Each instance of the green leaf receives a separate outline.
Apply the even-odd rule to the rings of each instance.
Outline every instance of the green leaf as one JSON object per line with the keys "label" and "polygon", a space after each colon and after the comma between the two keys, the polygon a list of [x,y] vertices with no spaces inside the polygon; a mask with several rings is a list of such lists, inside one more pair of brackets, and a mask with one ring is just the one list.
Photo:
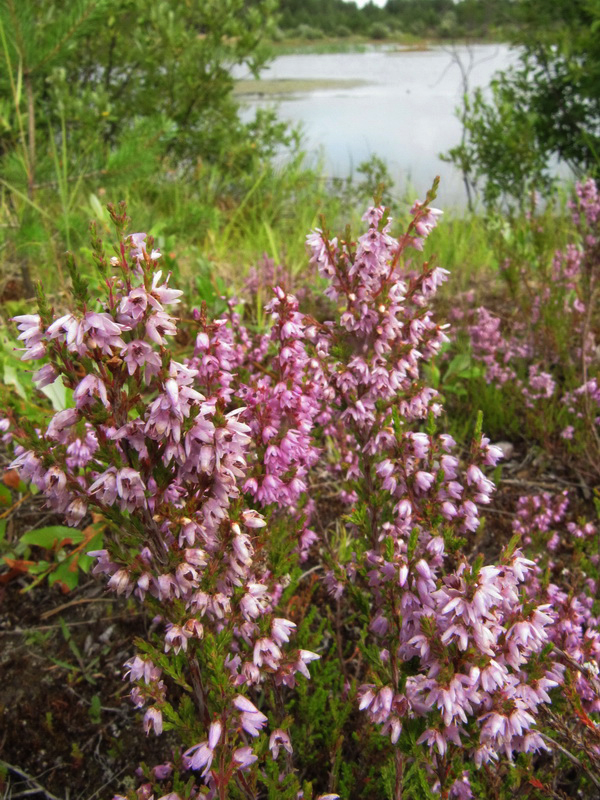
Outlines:
{"label": "green leaf", "polygon": [[109,215],[106,209],[102,204],[97,196],[92,192],[89,197],[89,202],[93,215],[96,219],[101,220],[107,222],[109,221]]}
{"label": "green leaf", "polygon": [[101,700],[99,695],[94,695],[91,700],[90,707],[88,713],[91,720],[95,725],[99,725],[101,721]]}
{"label": "green leaf", "polygon": [[51,384],[42,388],[41,390],[45,396],[49,399],[55,411],[61,411],[73,406],[72,396],[72,392],[65,387],[60,374],[55,381]]}
{"label": "green leaf", "polygon": [[0,505],[5,506],[10,506],[12,501],[12,496],[10,490],[4,485],[0,484]]}
{"label": "green leaf", "polygon": [[407,547],[407,555],[409,559],[412,559],[418,542],[419,534],[419,529],[415,527],[412,529]]}
{"label": "green leaf", "polygon": [[463,376],[463,373],[471,367],[471,359],[470,355],[463,353],[459,353],[450,362],[444,376],[444,381],[446,381],[453,376]]}
{"label": "green leaf", "polygon": [[51,526],[27,532],[21,538],[21,542],[26,544],[39,546],[48,549],[53,549],[58,544],[70,543],[75,544],[84,540],[84,535],[82,531],[64,526]]}
{"label": "green leaf", "polygon": [[49,562],[45,560],[41,560],[31,564],[28,569],[28,572],[33,575],[38,575],[43,573],[47,571],[50,566]]}
{"label": "green leaf", "polygon": [[48,577],[48,583],[51,587],[55,583],[59,582],[67,586],[69,590],[73,590],[78,585],[79,579],[79,571],[76,560],[78,556],[69,556],[60,562],[56,568],[52,571]]}
{"label": "green leaf", "polygon": [[[84,553],[79,556],[79,569],[86,574],[88,573],[90,569],[94,564],[96,560],[85,553]],[[88,543],[89,551],[93,551],[102,549],[103,541],[103,535],[101,531],[93,537]]]}
{"label": "green leaf", "polygon": [[10,385],[14,386],[17,393],[23,400],[28,399],[24,388],[18,376],[17,371],[13,365],[6,363],[5,362],[4,367],[3,381],[6,385]]}

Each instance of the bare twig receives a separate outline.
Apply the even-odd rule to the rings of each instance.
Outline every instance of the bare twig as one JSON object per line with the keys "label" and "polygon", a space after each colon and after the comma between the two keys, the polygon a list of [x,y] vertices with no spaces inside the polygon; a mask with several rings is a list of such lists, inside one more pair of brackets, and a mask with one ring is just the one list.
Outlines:
{"label": "bare twig", "polygon": [[[30,775],[20,768],[10,764],[1,759],[0,760],[0,764],[4,769],[17,775],[25,781],[29,782],[35,787],[35,791],[44,795],[49,800],[61,800],[46,789],[39,783],[37,779]],[[25,796],[22,792],[20,796]]]}
{"label": "bare twig", "polygon": [[581,760],[553,739],[545,734],[538,731],[538,732],[542,739],[550,745],[558,750],[574,764],[584,771],[597,788],[600,789],[600,782],[590,771]]}
{"label": "bare twig", "polygon": [[95,598],[83,598],[71,601],[45,612],[40,615],[40,620],[45,620],[71,607],[91,603],[114,603],[116,598],[109,598],[97,597]]}
{"label": "bare twig", "polygon": [[106,788],[111,784],[125,772],[128,769],[127,766],[122,768],[119,772],[112,775],[110,779],[101,786],[91,795],[86,800],[93,800]]}
{"label": "bare twig", "polygon": [[[34,632],[38,632],[61,629],[64,626],[58,625],[47,625],[45,626],[37,626],[29,628],[16,628],[8,630],[0,630],[0,635],[26,635]],[[103,618],[102,622],[109,622],[115,620],[127,619],[143,615],[143,611],[137,612],[130,612],[126,614],[122,614],[106,618]],[[66,622],[63,624],[67,627],[88,626],[95,621],[85,620],[84,621]]]}
{"label": "bare twig", "polygon": [[578,662],[570,655],[555,645],[554,645],[553,650],[570,664],[575,669],[579,671],[587,679],[597,696],[600,697],[600,682],[595,674],[587,667],[585,665]]}

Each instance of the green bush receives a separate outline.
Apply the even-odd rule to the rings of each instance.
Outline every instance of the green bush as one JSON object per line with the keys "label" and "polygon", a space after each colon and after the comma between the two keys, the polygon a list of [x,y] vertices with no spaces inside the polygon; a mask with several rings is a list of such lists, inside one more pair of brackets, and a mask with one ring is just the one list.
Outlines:
{"label": "green bush", "polygon": [[380,22],[375,22],[369,29],[369,37],[376,40],[383,40],[389,38],[390,32],[388,26]]}
{"label": "green bush", "polygon": [[306,24],[300,24],[297,28],[295,33],[296,37],[303,39],[312,40],[316,40],[324,38],[324,34],[322,30]]}

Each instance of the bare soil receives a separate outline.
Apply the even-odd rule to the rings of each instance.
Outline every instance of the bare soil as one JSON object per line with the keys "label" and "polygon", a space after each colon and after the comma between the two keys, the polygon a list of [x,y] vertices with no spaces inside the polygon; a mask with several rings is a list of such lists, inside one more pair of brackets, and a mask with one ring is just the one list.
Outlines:
{"label": "bare soil", "polygon": [[141,729],[140,717],[127,698],[128,684],[122,680],[122,665],[133,654],[135,637],[145,635],[149,623],[133,603],[108,598],[97,581],[89,581],[66,595],[44,583],[25,594],[26,578],[18,578],[0,586],[0,795],[7,800],[25,796],[32,799],[91,800],[111,797],[137,783],[132,773],[143,760],[151,765],[163,762],[170,755],[166,738],[145,737]]}

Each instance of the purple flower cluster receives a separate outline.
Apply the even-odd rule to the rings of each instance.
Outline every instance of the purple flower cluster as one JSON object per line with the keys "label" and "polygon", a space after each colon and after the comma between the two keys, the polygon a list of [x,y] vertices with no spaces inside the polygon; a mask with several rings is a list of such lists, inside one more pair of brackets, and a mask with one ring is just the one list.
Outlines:
{"label": "purple flower cluster", "polygon": [[[588,521],[566,522],[567,495],[520,498],[515,519],[515,536],[495,565],[467,558],[462,551],[477,530],[495,487],[485,472],[503,457],[478,426],[469,452],[462,454],[452,436],[440,431],[441,398],[423,378],[423,367],[448,341],[447,327],[435,321],[430,304],[448,272],[427,263],[415,270],[409,252],[421,249],[441,215],[426,202],[414,204],[407,232],[395,238],[385,208],[371,207],[364,216],[368,229],[356,242],[315,231],[307,239],[311,261],[327,284],[325,294],[337,312],[330,321],[301,313],[297,299],[277,285],[267,306],[269,331],[256,333],[244,325],[231,300],[224,316],[210,321],[204,309],[192,313],[193,353],[178,351],[175,338],[182,323],[170,312],[182,297],[155,268],[160,255],[140,233],[130,236],[112,262],[102,303],[80,300],[75,311],[54,318],[48,310],[16,318],[25,361],[46,359],[34,378],[43,388],[59,377],[73,392],[74,407],[57,412],[34,438],[15,426],[16,456],[13,464],[73,526],[94,511],[108,521],[105,547],[95,553],[95,571],[117,595],[134,596],[151,611],[159,628],[125,664],[134,706],[142,710],[145,734],[176,728],[182,743],[172,762],[154,768],[152,781],[190,770],[201,780],[185,797],[223,798],[233,783],[241,795],[253,797],[250,787],[276,769],[280,785],[293,778],[295,750],[286,700],[320,654],[296,645],[300,623],[286,594],[295,562],[310,559],[325,570],[325,590],[365,625],[362,634],[375,656],[357,674],[359,687],[348,695],[401,760],[402,729],[415,730],[432,790],[460,800],[473,796],[466,761],[479,766],[548,747],[536,726],[540,711],[565,676],[564,654],[578,664],[598,664],[600,649],[590,581],[573,593],[543,578],[569,541],[587,542],[597,531]],[[499,321],[482,308],[471,330],[474,350],[485,362],[490,380],[519,383],[530,405],[556,393],[554,377],[533,362],[524,379],[513,364],[536,353],[532,341],[504,339]],[[349,514],[333,522],[345,546],[335,546],[319,514],[318,481],[333,488]],[[582,672],[577,685],[589,711],[600,710],[600,698]],[[595,222],[597,197],[589,186],[581,193],[588,220]],[[566,281],[577,280],[575,252],[567,254]],[[519,549],[542,541],[545,561]],[[138,797],[152,797],[151,782],[139,788]],[[161,800],[181,800],[174,790]]]}
{"label": "purple flower cluster", "polygon": [[[503,454],[484,437],[476,437],[466,469],[460,462],[451,436],[436,433],[434,419],[442,411],[437,394],[420,379],[420,364],[438,352],[448,336],[434,321],[427,305],[446,274],[426,265],[421,273],[401,272],[401,258],[407,247],[419,247],[438,217],[424,205],[415,205],[416,219],[404,237],[392,239],[383,208],[371,209],[366,216],[370,230],[355,244],[330,240],[319,231],[308,238],[313,260],[330,283],[327,293],[342,309],[339,323],[316,325],[313,337],[315,352],[335,394],[331,404],[344,425],[326,428],[341,452],[354,451],[355,458],[345,457],[357,507],[351,517],[356,544],[354,558],[327,575],[328,587],[339,598],[347,582],[361,578],[371,606],[370,632],[377,643],[381,665],[358,691],[359,708],[396,744],[407,720],[425,718],[427,727],[418,742],[430,745],[432,763],[439,769],[450,752],[468,751],[477,765],[518,752],[533,752],[547,747],[535,728],[538,705],[550,702],[548,691],[559,684],[562,672],[551,663],[531,666],[548,642],[549,606],[543,603],[522,603],[523,592],[535,564],[512,547],[497,566],[472,565],[457,554],[455,545],[480,526],[479,505],[488,503],[495,487],[482,470],[497,463]],[[467,782],[455,774],[457,796],[471,797]],[[452,775],[444,775],[444,790],[452,784]],[[414,229],[421,235],[417,244],[411,234]]]}
{"label": "purple flower cluster", "polygon": [[[568,411],[571,418],[560,434],[563,440],[574,440],[578,431],[587,437],[600,423],[600,393],[597,386],[598,342],[593,321],[597,313],[596,302],[599,276],[598,249],[600,217],[597,185],[593,179],[576,185],[576,200],[570,203],[574,222],[577,226],[579,242],[555,253],[550,273],[541,281],[524,267],[519,272],[516,313],[503,320],[484,307],[477,307],[465,316],[473,357],[484,365],[486,381],[499,387],[510,387],[513,397],[521,399],[527,409],[548,409],[557,399]],[[561,370],[570,373],[569,386],[560,378]],[[587,460],[596,460],[591,453]]]}
{"label": "purple flower cluster", "polygon": [[596,569],[600,561],[597,550],[597,526],[590,521],[568,519],[569,498],[567,492],[555,495],[547,493],[519,498],[516,518],[513,524],[514,531],[533,548],[536,563],[526,587],[528,597],[536,601],[542,599],[547,604],[552,623],[548,629],[549,640],[554,644],[560,657],[560,669],[580,665],[571,674],[571,681],[579,701],[587,713],[600,712],[600,685],[594,680],[600,671],[600,621],[594,613],[593,608],[598,586],[596,579],[591,577],[585,563],[587,557]]}
{"label": "purple flower cluster", "polygon": [[[250,501],[294,511],[305,486],[306,473],[319,454],[310,441],[311,421],[319,408],[302,384],[306,359],[302,346],[303,328],[295,300],[279,290],[273,303],[276,381],[238,383],[233,371],[247,354],[235,346],[226,318],[209,324],[201,318],[195,353],[188,362],[173,359],[170,340],[177,332],[177,319],[167,311],[182,295],[154,270],[159,251],[146,252],[145,235],[133,234],[112,266],[117,274],[107,279],[107,298],[99,309],[82,308],[48,323],[35,314],[16,318],[26,360],[49,359],[36,375],[38,385],[48,385],[59,375],[72,390],[75,407],[56,413],[31,449],[18,446],[13,466],[44,493],[50,505],[75,525],[91,510],[108,519],[110,532],[106,548],[96,552],[95,574],[105,575],[108,588],[119,595],[133,595],[159,613],[164,625],[163,648],[165,654],[187,656],[195,695],[203,714],[219,715],[205,722],[208,737],[188,750],[183,765],[199,772],[212,792],[235,772],[246,770],[257,758],[245,737],[256,737],[268,719],[241,691],[267,683],[277,687],[295,687],[298,672],[307,678],[316,653],[292,647],[296,624],[275,610],[284,587],[268,566],[268,522]],[[144,731],[161,734],[169,702],[167,681],[155,657],[137,655],[126,663],[134,705],[144,709]],[[229,682],[217,708],[211,708],[200,666],[217,638],[228,643],[223,665]],[[272,743],[274,758],[280,746],[292,749],[287,732],[277,728]],[[211,768],[214,751],[219,750],[219,770]],[[290,512],[290,527],[304,533]]]}

